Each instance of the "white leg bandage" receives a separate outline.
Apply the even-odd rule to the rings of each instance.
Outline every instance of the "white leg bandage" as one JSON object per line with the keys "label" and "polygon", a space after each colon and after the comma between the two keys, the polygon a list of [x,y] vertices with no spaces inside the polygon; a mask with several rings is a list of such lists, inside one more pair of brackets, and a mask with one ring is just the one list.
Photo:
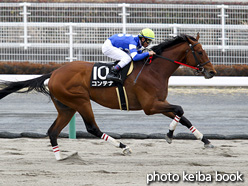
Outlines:
{"label": "white leg bandage", "polygon": [[174,131],[180,119],[180,117],[176,115],[172,122],[171,122],[169,126],[169,130],[170,130]]}
{"label": "white leg bandage", "polygon": [[194,135],[197,139],[202,140],[203,136],[203,134],[198,131],[193,125],[190,129],[190,130]]}
{"label": "white leg bandage", "polygon": [[102,139],[109,142],[116,147],[120,147],[120,142],[119,142],[110,136],[104,133],[103,134],[101,137],[101,139]]}
{"label": "white leg bandage", "polygon": [[53,150],[56,160],[61,160],[62,159],[60,151],[58,146],[54,146],[53,149]]}

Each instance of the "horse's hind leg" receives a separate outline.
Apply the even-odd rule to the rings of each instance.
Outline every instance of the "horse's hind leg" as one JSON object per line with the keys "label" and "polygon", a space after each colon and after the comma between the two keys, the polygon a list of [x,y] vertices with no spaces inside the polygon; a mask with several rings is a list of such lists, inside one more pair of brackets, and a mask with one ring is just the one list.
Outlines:
{"label": "horse's hind leg", "polygon": [[76,111],[64,105],[55,99],[52,98],[53,101],[56,108],[58,112],[58,114],[57,118],[49,129],[48,131],[48,135],[50,139],[50,140],[56,160],[60,160],[62,159],[58,145],[57,140],[58,137],[63,128],[67,125],[75,113]]}
{"label": "horse's hind leg", "polygon": [[80,108],[77,110],[82,117],[84,121],[87,131],[95,136],[104,140],[110,143],[116,147],[121,148],[123,149],[123,153],[125,154],[129,154],[131,153],[131,149],[127,146],[116,140],[110,136],[105,133],[101,132],[95,121],[94,115],[92,109],[90,101],[85,102],[78,105],[80,105]]}

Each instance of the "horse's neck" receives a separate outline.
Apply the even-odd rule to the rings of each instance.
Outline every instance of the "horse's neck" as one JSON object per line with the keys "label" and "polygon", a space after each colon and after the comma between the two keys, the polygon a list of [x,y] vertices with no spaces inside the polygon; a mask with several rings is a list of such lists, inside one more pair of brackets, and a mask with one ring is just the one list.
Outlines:
{"label": "horse's neck", "polygon": [[[179,66],[178,64],[172,62],[158,57],[153,61],[155,62],[156,59],[156,61],[154,64],[153,68],[155,68],[157,72],[157,73],[161,74],[163,78],[168,78],[176,71]],[[171,47],[165,50],[161,55],[174,61],[177,61],[182,62],[185,58],[186,52],[188,45],[187,43],[183,43],[181,44],[176,45],[173,47]]]}

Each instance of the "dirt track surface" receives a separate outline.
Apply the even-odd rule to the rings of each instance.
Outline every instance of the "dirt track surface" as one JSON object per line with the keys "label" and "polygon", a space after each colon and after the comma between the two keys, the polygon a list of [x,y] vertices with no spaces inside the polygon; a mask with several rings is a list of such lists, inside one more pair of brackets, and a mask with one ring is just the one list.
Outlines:
{"label": "dirt track surface", "polygon": [[[217,147],[213,149],[204,149],[202,143],[197,140],[174,140],[172,144],[168,144],[163,140],[148,139],[146,140],[136,140],[130,139],[121,141],[132,148],[133,152],[132,156],[125,156],[121,154],[121,149],[116,148],[104,141],[99,139],[79,139],[75,140],[59,139],[60,148],[64,157],[67,157],[77,150],[77,154],[63,161],[56,161],[49,143],[49,139],[38,139],[22,138],[20,139],[0,139],[0,186],[34,186],[32,185],[40,186],[50,185],[57,186],[100,186],[104,185],[113,186],[121,185],[126,186],[142,186],[147,185],[147,176],[155,172],[161,175],[176,174],[181,178],[176,182],[154,182],[150,185],[166,185],[170,183],[177,185],[233,185],[235,182],[215,182],[215,175],[217,171],[222,176],[226,174],[242,174],[242,178],[244,182],[236,181],[236,186],[243,186],[247,185],[248,165],[247,161],[248,157],[248,140],[213,140],[213,144]],[[201,182],[197,181],[193,182],[182,177],[184,172],[195,175],[197,173],[211,176],[212,181]]]}

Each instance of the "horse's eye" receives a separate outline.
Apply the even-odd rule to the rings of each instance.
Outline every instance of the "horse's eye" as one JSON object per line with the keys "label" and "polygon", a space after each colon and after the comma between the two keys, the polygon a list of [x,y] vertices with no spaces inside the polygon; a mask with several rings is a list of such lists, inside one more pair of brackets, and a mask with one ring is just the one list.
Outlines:
{"label": "horse's eye", "polygon": [[204,54],[200,51],[200,52],[197,53],[200,55]]}

